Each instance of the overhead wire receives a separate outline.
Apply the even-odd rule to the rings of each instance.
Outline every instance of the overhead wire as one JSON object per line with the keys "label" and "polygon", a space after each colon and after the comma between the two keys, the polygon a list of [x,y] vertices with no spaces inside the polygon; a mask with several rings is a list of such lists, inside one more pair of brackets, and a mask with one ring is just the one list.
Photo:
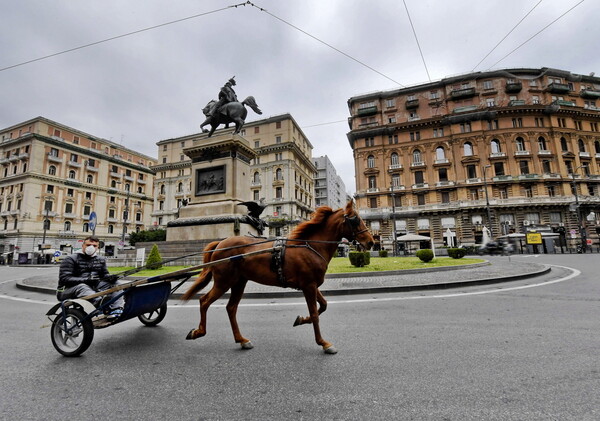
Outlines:
{"label": "overhead wire", "polygon": [[403,0],[403,1],[406,11],[412,30],[414,36],[416,41],[421,58],[427,74],[429,82],[431,82],[431,79],[429,71],[423,54],[415,28],[412,21],[410,13],[405,0]]}
{"label": "overhead wire", "polygon": [[488,57],[492,54],[499,45],[523,22],[542,2],[544,0],[539,0],[539,2],[531,9],[521,19],[489,52],[475,65],[471,71],[472,72]]}

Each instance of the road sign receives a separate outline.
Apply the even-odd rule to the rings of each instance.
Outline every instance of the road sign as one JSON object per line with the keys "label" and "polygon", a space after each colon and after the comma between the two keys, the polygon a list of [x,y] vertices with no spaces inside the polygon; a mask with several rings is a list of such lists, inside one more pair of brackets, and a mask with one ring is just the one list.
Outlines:
{"label": "road sign", "polygon": [[526,244],[531,245],[538,245],[542,244],[542,234],[537,232],[528,232],[526,235]]}
{"label": "road sign", "polygon": [[94,231],[96,227],[97,223],[97,216],[95,212],[93,212],[95,211],[91,212],[89,216],[89,220],[88,225],[90,230]]}
{"label": "road sign", "polygon": [[60,257],[62,253],[59,251],[55,251],[54,253],[54,257]]}

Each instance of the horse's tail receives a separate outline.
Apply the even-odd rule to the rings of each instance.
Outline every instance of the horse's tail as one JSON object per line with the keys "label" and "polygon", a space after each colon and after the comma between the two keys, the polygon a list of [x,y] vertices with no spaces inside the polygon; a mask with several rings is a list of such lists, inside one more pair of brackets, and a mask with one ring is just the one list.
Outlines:
{"label": "horse's tail", "polygon": [[256,113],[260,115],[262,114],[262,111],[259,109],[254,97],[252,96],[248,96],[242,103],[243,105],[247,105]]}
{"label": "horse's tail", "polygon": [[[185,292],[181,298],[183,301],[187,301],[192,298],[195,294],[207,286],[212,279],[212,273],[211,266],[203,269],[194,282],[190,288]],[[219,241],[215,241],[210,243],[205,247],[204,252],[204,257],[203,262],[207,263],[213,260],[213,250],[217,248]]]}

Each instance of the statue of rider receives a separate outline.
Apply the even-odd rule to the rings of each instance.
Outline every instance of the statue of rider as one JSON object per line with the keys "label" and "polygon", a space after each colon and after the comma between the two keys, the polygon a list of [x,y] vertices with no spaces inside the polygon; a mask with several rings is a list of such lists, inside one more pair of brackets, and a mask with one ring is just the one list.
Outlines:
{"label": "statue of rider", "polygon": [[224,105],[230,102],[237,102],[238,100],[235,92],[232,87],[236,85],[234,78],[234,77],[230,78],[220,90],[218,96],[218,100],[213,106],[209,113],[210,117],[214,117],[221,108]]}

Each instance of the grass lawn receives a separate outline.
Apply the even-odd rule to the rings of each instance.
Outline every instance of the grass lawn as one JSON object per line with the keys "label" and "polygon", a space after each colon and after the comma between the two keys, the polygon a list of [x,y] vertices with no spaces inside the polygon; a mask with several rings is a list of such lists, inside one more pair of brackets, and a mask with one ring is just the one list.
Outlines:
{"label": "grass lawn", "polygon": [[[360,268],[351,265],[348,258],[335,258],[330,262],[327,273],[350,273],[371,272],[410,269],[465,265],[483,262],[483,259],[473,258],[468,258],[454,259],[447,257],[437,257],[430,262],[426,263],[415,257],[389,257],[385,258],[375,257],[370,258],[370,265]],[[185,268],[187,266],[166,266],[157,270],[144,270],[135,274],[135,276],[148,277],[160,275]],[[109,267],[110,274],[114,274],[131,269],[131,267]]]}

